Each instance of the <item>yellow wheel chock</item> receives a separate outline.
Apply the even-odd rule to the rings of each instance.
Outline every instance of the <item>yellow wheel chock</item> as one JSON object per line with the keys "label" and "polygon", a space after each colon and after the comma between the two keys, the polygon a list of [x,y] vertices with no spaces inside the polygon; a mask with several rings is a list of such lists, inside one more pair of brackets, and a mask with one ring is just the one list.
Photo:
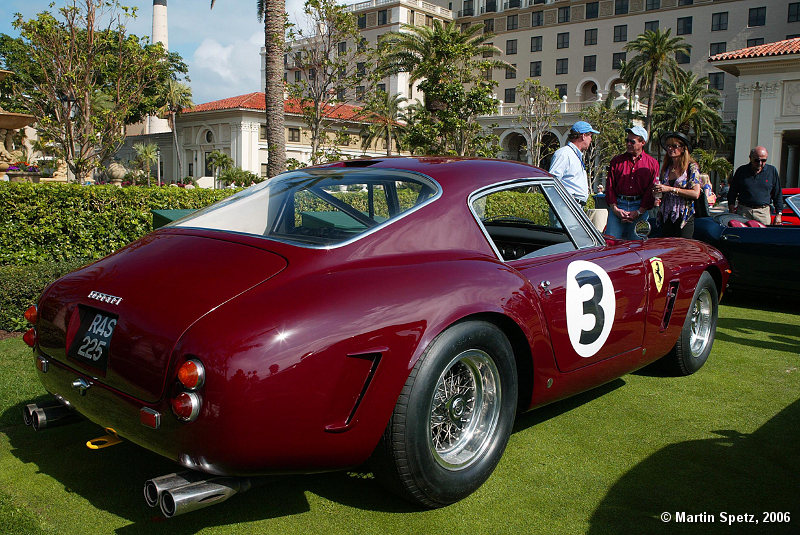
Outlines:
{"label": "yellow wheel chock", "polygon": [[111,428],[105,428],[107,435],[105,436],[93,439],[86,442],[86,446],[90,449],[97,450],[109,447],[120,443],[123,441],[118,436],[115,430]]}

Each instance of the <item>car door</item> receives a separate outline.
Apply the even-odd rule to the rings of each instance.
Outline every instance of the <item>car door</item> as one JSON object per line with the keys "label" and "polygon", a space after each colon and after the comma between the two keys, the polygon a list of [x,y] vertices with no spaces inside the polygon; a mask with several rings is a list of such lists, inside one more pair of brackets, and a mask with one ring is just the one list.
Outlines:
{"label": "car door", "polygon": [[[641,348],[643,343],[646,302],[646,269],[642,259],[625,245],[609,246],[593,228],[583,212],[557,183],[541,183],[535,186],[517,186],[512,189],[493,192],[473,202],[486,227],[490,227],[502,217],[506,227],[499,230],[491,229],[486,233],[495,238],[495,247],[499,255],[528,280],[534,289],[545,315],[558,366],[561,371],[570,371]],[[515,243],[499,243],[513,234]],[[518,229],[507,228],[519,219]]]}
{"label": "car door", "polygon": [[800,292],[800,279],[797,268],[800,263],[800,227],[787,226],[759,228],[744,227],[738,228],[726,227],[722,232],[718,246],[729,261],[733,270],[731,285],[747,288],[768,288],[780,292]]}

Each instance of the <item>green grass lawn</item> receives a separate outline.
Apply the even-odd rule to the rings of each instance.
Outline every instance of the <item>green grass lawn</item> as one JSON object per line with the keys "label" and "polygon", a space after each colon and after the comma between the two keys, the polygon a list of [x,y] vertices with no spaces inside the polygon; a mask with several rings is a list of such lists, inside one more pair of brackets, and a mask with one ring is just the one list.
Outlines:
{"label": "green grass lawn", "polygon": [[[31,352],[19,338],[0,341],[0,534],[189,533],[460,533],[633,534],[672,533],[800,533],[800,315],[779,311],[755,309],[736,303],[721,306],[716,343],[706,366],[693,376],[673,379],[643,370],[582,395],[520,416],[503,459],[490,480],[472,496],[452,506],[432,511],[418,510],[385,492],[368,474],[354,472],[281,477],[217,506],[166,521],[143,503],[142,486],[145,479],[180,469],[175,465],[128,443],[97,451],[88,450],[83,443],[104,433],[89,422],[35,432],[21,423],[21,405],[44,394],[35,377]],[[714,524],[662,523],[662,512],[716,515]],[[722,525],[722,513],[753,514],[759,524]],[[764,524],[763,512],[790,512],[791,523]]]}

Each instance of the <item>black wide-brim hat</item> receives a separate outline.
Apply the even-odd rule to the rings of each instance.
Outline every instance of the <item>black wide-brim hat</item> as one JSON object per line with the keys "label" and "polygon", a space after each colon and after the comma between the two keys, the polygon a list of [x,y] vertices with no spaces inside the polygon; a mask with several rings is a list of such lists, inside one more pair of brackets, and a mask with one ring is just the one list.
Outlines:
{"label": "black wide-brim hat", "polygon": [[680,132],[670,132],[663,134],[660,138],[660,143],[663,149],[666,150],[666,144],[668,139],[673,138],[679,139],[685,146],[688,152],[692,152],[692,145],[690,139],[684,134]]}

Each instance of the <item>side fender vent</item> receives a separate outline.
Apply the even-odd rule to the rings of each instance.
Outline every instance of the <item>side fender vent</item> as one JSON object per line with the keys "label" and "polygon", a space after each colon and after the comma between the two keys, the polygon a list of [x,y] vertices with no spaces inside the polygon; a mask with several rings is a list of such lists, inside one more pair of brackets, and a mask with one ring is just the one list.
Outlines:
{"label": "side fender vent", "polygon": [[669,325],[677,294],[679,285],[679,281],[670,281],[667,291],[667,298],[663,318],[661,324],[660,331],[665,331]]}

